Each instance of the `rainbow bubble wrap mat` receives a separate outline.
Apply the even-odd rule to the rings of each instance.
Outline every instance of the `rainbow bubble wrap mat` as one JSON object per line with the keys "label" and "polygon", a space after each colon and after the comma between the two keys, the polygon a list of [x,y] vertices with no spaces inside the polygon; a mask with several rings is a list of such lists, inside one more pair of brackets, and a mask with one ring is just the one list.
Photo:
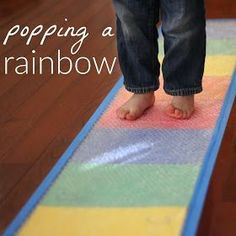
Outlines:
{"label": "rainbow bubble wrap mat", "polygon": [[151,108],[139,119],[135,121],[120,120],[116,117],[115,110],[132,95],[123,88],[123,77],[118,81],[94,114],[86,124],[48,175],[6,230],[3,235],[38,236],[159,236],[195,235],[213,167],[235,96],[236,90],[236,76],[232,76],[236,59],[236,20],[209,20],[207,24],[207,53],[203,83],[204,91],[196,96],[196,110],[191,120],[177,120],[167,117],[164,113],[164,108],[170,101],[171,97],[164,94],[163,89],[157,90],[155,105]]}

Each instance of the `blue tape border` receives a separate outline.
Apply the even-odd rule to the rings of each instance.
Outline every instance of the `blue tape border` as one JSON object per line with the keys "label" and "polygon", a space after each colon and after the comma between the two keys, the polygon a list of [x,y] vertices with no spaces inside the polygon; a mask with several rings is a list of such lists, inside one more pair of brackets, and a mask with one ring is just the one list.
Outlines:
{"label": "blue tape border", "polygon": [[113,99],[123,84],[123,76],[121,76],[108,94],[104,99],[97,109],[77,135],[69,146],[53,167],[49,173],[29,199],[6,229],[3,234],[3,236],[12,236],[17,232],[28,216],[32,211],[43,196],[47,190],[51,185],[64,167],[78,146],[84,139],[90,131],[95,123],[96,123],[105,110]]}
{"label": "blue tape border", "polygon": [[204,206],[204,202],[206,197],[209,184],[213,171],[219,149],[223,138],[224,132],[226,128],[229,117],[236,95],[236,69],[233,75],[225,97],[224,102],[213,133],[211,141],[209,145],[197,180],[192,198],[188,208],[188,210],[181,236],[194,236],[196,235],[202,211]]}

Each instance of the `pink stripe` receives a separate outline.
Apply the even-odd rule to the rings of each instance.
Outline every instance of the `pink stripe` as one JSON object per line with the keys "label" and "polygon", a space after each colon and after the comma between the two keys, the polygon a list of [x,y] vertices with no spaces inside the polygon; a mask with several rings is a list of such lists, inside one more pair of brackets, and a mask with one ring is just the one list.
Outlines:
{"label": "pink stripe", "polygon": [[145,112],[143,116],[135,121],[121,120],[116,116],[116,110],[121,104],[121,99],[116,99],[112,106],[109,107],[107,111],[98,122],[95,127],[112,128],[173,128],[196,128],[194,129],[210,128],[214,127],[217,118],[223,101],[217,100],[213,101],[197,102],[196,104],[196,108],[195,112],[192,117],[188,120],[177,120],[173,118],[169,117],[165,114],[165,108],[169,103],[166,101],[157,101],[154,106],[149,109]]}
{"label": "pink stripe", "polygon": [[[206,128],[213,128],[219,113],[222,103],[224,97],[228,87],[230,81],[228,77],[205,77],[203,81],[204,92],[201,93],[196,96],[196,108],[195,112],[192,117],[188,120],[178,120],[168,117],[165,113],[165,108],[171,101],[171,96],[166,95],[162,89],[156,90],[156,100],[155,104],[152,108],[148,109],[142,117],[135,121],[120,120],[116,116],[116,109],[122,105],[132,94],[124,89],[124,87],[121,88],[114,100],[106,111],[96,125],[96,127],[127,128],[199,128],[197,129]],[[162,88],[162,82],[161,85]]]}

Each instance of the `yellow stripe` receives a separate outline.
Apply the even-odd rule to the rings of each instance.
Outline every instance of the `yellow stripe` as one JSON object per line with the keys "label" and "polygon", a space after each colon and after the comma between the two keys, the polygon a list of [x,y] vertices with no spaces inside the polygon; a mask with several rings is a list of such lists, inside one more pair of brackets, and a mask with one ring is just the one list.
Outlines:
{"label": "yellow stripe", "polygon": [[[235,67],[236,57],[236,56],[230,56],[218,55],[216,56],[207,56],[205,61],[205,65],[204,76],[229,76],[231,79],[231,76],[233,73]],[[162,59],[164,58],[160,57],[160,61],[164,60]]]}
{"label": "yellow stripe", "polygon": [[236,60],[236,56],[208,56],[207,58],[206,56],[205,70],[204,75],[207,76],[231,76],[233,73],[235,65]]}
{"label": "yellow stripe", "polygon": [[165,236],[175,236],[180,234],[186,212],[186,208],[176,207],[141,208],[68,208],[50,207],[38,206],[19,233],[20,236],[67,236],[120,236],[124,235],[131,236],[158,236],[156,235]]}

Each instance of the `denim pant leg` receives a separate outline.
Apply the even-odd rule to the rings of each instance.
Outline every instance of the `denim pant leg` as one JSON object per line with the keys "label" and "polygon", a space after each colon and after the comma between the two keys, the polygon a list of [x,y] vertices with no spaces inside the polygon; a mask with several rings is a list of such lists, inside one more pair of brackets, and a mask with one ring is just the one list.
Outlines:
{"label": "denim pant leg", "polygon": [[124,85],[127,90],[134,93],[145,93],[157,90],[159,87],[159,72],[160,66],[157,58],[158,50],[158,45],[157,41],[158,35],[156,25],[159,19],[159,0],[113,0],[113,4],[115,9],[116,15],[117,45],[118,53],[118,57],[121,69],[124,76]]}
{"label": "denim pant leg", "polygon": [[205,20],[205,13],[204,0],[161,0],[160,7],[161,7],[162,29],[164,40],[164,47],[165,55],[162,66],[162,70],[164,79],[164,89],[167,94],[175,96],[185,96],[194,94],[202,91],[202,78],[204,70],[206,43]]}

